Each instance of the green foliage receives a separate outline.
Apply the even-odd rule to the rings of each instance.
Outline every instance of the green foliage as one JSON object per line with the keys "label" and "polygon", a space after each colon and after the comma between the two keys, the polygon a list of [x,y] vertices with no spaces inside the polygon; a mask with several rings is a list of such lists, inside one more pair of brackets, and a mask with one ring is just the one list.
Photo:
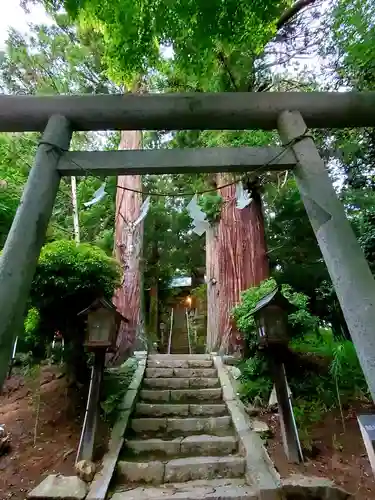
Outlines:
{"label": "green foliage", "polygon": [[39,345],[40,341],[39,333],[40,317],[39,311],[35,307],[31,307],[28,311],[27,315],[24,322],[24,334],[23,339],[24,349],[28,350],[32,350]]}
{"label": "green foliage", "polygon": [[217,222],[220,216],[223,203],[223,199],[220,194],[216,192],[212,192],[199,196],[198,203],[207,217],[207,219],[211,224]]}
{"label": "green foliage", "polygon": [[295,418],[299,436],[302,445],[305,451],[312,451],[313,445],[313,440],[311,434],[311,428],[317,423],[322,421],[327,410],[327,408],[321,400],[306,400],[302,398],[298,398],[293,401],[293,411]]}
{"label": "green foliage", "polygon": [[86,375],[86,360],[82,346],[84,331],[84,318],[76,316],[80,311],[89,306],[92,301],[101,296],[111,298],[115,287],[119,282],[120,276],[119,267],[115,260],[107,256],[100,248],[87,244],[76,245],[73,241],[62,240],[47,244],[42,249],[37,268],[32,284],[30,299],[31,305],[39,311],[40,319],[38,332],[41,339],[45,342],[51,341],[56,330],[60,331],[63,335],[65,340],[65,347],[64,356],[71,369],[76,373],[82,373],[82,380]]}
{"label": "green foliage", "polygon": [[[277,19],[289,2],[276,2],[272,0],[251,2],[230,0],[224,3],[217,0],[208,3],[200,0],[170,3],[164,0],[146,0],[140,3],[127,0],[105,1],[65,0],[65,7],[73,16],[79,19],[81,25],[95,30],[103,35],[105,50],[105,59],[109,67],[111,77],[117,81],[130,83],[134,80],[134,76],[145,75],[153,68],[162,68],[161,47],[172,46],[175,53],[175,65],[188,75],[193,74],[206,83],[216,74],[228,55],[236,56],[237,64],[241,64],[250,70],[254,57],[262,52],[265,43],[274,35]],[[247,55],[235,53],[240,47],[244,47]],[[54,2],[46,0],[47,5]]]}
{"label": "green foliage", "polygon": [[241,397],[246,400],[254,401],[261,404],[266,404],[268,400],[272,387],[272,382],[269,374],[267,361],[266,360],[261,352],[257,352],[250,358],[241,363],[240,367],[241,373],[240,382],[241,380],[240,393]]}
{"label": "green foliage", "polygon": [[[238,328],[241,332],[245,333],[250,349],[254,349],[257,344],[257,334],[255,330],[255,324],[252,312],[259,301],[274,289],[277,285],[276,281],[272,278],[263,281],[258,287],[253,287],[242,293],[241,300],[239,304],[233,309],[232,314]],[[297,311],[288,315],[288,319],[291,335],[305,333],[317,327],[317,320],[308,310],[308,297],[301,293],[296,292],[288,285],[281,285],[281,293],[293,304],[297,307]]]}
{"label": "green foliage", "polygon": [[100,404],[104,420],[112,424],[114,423],[118,415],[119,409],[119,405],[123,400],[126,394],[134,373],[137,367],[137,360],[134,358],[129,358],[120,368],[105,370],[103,379],[102,392],[102,397]]}
{"label": "green foliage", "polygon": [[32,156],[35,152],[34,134],[0,134],[0,250],[3,246],[8,232],[16,212],[23,189],[29,170]]}
{"label": "green foliage", "polygon": [[375,29],[373,21],[375,14],[375,8],[374,3],[370,0],[341,0],[336,2],[333,12],[333,17],[332,34],[336,44],[336,50],[341,57],[339,69],[339,73],[343,80],[354,84],[360,90],[364,90],[363,85],[367,85],[371,80],[374,85],[374,62],[372,57],[375,47]]}
{"label": "green foliage", "polygon": [[[293,397],[293,407],[300,437],[306,449],[311,449],[313,443],[311,436],[311,426],[324,419],[325,414],[335,408],[341,409],[352,401],[358,401],[358,399],[369,400],[369,392],[353,345],[350,341],[340,340],[335,340],[330,330],[321,330],[319,334],[310,333],[292,340],[290,358],[286,364],[286,369],[288,381]],[[267,405],[272,387],[272,381],[269,373],[267,361],[262,352],[256,352],[254,356],[238,365],[241,371],[241,383],[240,394],[243,399],[258,404]]]}
{"label": "green foliage", "polygon": [[191,296],[201,303],[203,303],[204,304],[207,300],[207,284],[203,284],[191,290]]}
{"label": "green foliage", "polygon": [[[119,269],[115,260],[109,257],[97,247],[87,244],[76,245],[74,241],[60,240],[45,245],[41,252],[32,286],[31,295],[32,302],[41,312],[47,308],[56,309],[57,314],[67,300],[73,306],[73,312],[85,307],[94,299],[101,296],[111,297],[115,286],[119,284]],[[68,311],[61,311],[62,315]]]}

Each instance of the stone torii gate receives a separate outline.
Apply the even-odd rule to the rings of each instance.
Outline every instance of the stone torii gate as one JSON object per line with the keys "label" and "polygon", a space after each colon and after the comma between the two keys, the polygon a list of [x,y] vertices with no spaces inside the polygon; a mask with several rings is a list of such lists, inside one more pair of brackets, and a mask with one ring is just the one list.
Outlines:
{"label": "stone torii gate", "polygon": [[[0,259],[0,389],[5,378],[15,336],[21,330],[29,291],[58,189],[61,176],[99,174],[111,175],[204,172],[247,172],[263,170],[293,170],[305,207],[337,294],[365,376],[375,401],[375,283],[365,258],[336,195],[324,164],[307,128],[337,128],[375,126],[375,92],[359,93],[222,93],[209,94],[99,95],[43,97],[27,96],[0,96],[0,132],[44,131],[22,198]],[[282,148],[216,148],[173,150],[86,152],[68,152],[72,131],[114,129],[124,130],[235,129],[275,129],[279,130],[282,141],[288,147],[283,154]]]}

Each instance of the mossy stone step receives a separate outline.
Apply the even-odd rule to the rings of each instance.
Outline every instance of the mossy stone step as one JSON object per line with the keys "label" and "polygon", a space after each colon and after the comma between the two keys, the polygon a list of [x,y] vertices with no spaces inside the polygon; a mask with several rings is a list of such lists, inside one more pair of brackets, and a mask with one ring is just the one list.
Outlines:
{"label": "mossy stone step", "polygon": [[139,403],[136,405],[135,414],[137,416],[162,417],[167,416],[177,416],[181,417],[196,416],[222,416],[228,414],[227,408],[225,404],[215,404],[211,405],[207,404],[189,404],[153,403]]}
{"label": "mossy stone step", "polygon": [[234,456],[216,457],[208,456],[206,457],[200,457],[182,458],[171,460],[167,462],[158,461],[140,462],[119,461],[117,465],[117,477],[118,483],[142,483],[155,484],[179,482],[204,479],[210,480],[216,477],[241,477],[245,471],[245,458],[238,456]]}
{"label": "mossy stone step", "polygon": [[124,455],[128,457],[137,457],[144,458],[148,460],[159,460],[163,457],[169,457],[173,456],[177,458],[184,456],[194,455],[199,456],[219,456],[230,455],[236,452],[238,447],[238,442],[236,436],[219,436],[205,434],[201,435],[196,435],[185,437],[178,437],[170,440],[157,438],[149,439],[130,439],[126,440],[124,448]]}
{"label": "mossy stone step", "polygon": [[219,417],[197,417],[175,418],[134,418],[131,422],[131,429],[137,433],[143,433],[154,432],[163,433],[167,435],[171,433],[179,433],[179,435],[208,433],[215,435],[223,435],[223,433],[231,429],[231,418],[228,416],[221,416]]}
{"label": "mossy stone step", "polygon": [[166,378],[144,378],[142,388],[149,389],[178,389],[205,388],[216,388],[220,387],[219,379],[217,377],[209,378],[205,377],[201,378],[196,377],[192,378],[177,378],[179,377],[170,378],[164,377]]}
{"label": "mossy stone step", "polygon": [[158,390],[142,389],[140,392],[140,400],[143,402],[160,402],[183,403],[193,403],[208,402],[213,403],[222,401],[222,391],[221,386],[217,388],[189,389],[176,389],[172,390],[166,389],[156,389]]}

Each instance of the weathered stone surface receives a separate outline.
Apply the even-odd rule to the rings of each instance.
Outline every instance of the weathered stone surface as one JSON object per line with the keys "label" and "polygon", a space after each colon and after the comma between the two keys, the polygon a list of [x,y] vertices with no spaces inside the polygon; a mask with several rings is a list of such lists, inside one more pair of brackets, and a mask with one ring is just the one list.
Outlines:
{"label": "weathered stone surface", "polygon": [[149,378],[174,377],[174,369],[172,368],[163,368],[159,367],[157,368],[147,368],[146,371],[146,377]]}
{"label": "weathered stone surface", "polygon": [[188,360],[167,359],[163,360],[157,359],[155,360],[149,359],[147,363],[147,367],[150,368],[187,368],[189,367]]}
{"label": "weathered stone surface", "polygon": [[183,389],[189,387],[189,379],[183,378],[145,378],[143,383],[145,388],[166,389]]}
{"label": "weathered stone surface", "polygon": [[126,447],[130,450],[135,454],[145,453],[150,452],[160,452],[166,455],[176,455],[180,453],[182,437],[171,440],[154,439],[136,440],[130,440],[126,441]]}
{"label": "weathered stone surface", "polygon": [[259,420],[257,419],[251,419],[251,427],[253,431],[258,433],[261,434],[269,433],[270,431],[270,429],[267,423]]}
{"label": "weathered stone surface", "polygon": [[150,432],[161,431],[166,430],[167,424],[167,418],[136,418],[132,420],[131,427],[136,432]]}
{"label": "weathered stone surface", "polygon": [[133,377],[130,384],[129,385],[128,390],[138,390],[140,385],[141,385],[143,379],[145,368],[145,364],[140,361],[137,368],[134,373]]}
{"label": "weathered stone surface", "polygon": [[[219,385],[219,379],[217,378],[199,378],[195,377],[197,378],[186,379],[189,381],[189,387],[192,388],[211,388],[218,387]],[[186,380],[184,379],[175,379],[178,380]]]}
{"label": "weathered stone surface", "polygon": [[170,391],[168,390],[141,390],[140,393],[140,399],[143,401],[149,401],[168,402],[170,398]]}
{"label": "weathered stone surface", "polygon": [[189,436],[183,439],[181,443],[181,454],[190,454],[200,456],[204,455],[206,456],[213,455],[211,456],[220,455],[228,455],[234,453],[237,449],[237,439],[233,436],[224,436],[202,435],[192,435],[194,436]]}
{"label": "weathered stone surface", "polygon": [[188,360],[188,367],[191,368],[210,368],[213,366],[213,362],[212,359],[192,359]]}
{"label": "weathered stone surface", "polygon": [[201,360],[212,360],[212,358],[210,354],[162,354],[156,353],[158,354],[153,354],[148,357],[148,360],[159,360],[163,362],[166,360],[186,360],[190,361]]}
{"label": "weathered stone surface", "polygon": [[220,357],[218,356],[213,356],[214,365],[218,372],[220,382],[223,392],[223,398],[226,402],[236,433],[239,438],[239,446],[241,454],[246,458],[246,479],[260,490],[267,491],[272,495],[280,485],[280,477],[275,468],[267,452],[259,435],[251,430],[251,423],[242,403],[237,398],[228,375]]}
{"label": "weathered stone surface", "polygon": [[188,416],[189,412],[189,404],[156,404],[138,403],[136,407],[136,415],[152,416],[156,417],[171,416]]}
{"label": "weathered stone surface", "polygon": [[218,404],[214,405],[204,404],[189,404],[189,411],[190,415],[195,416],[220,416],[224,415],[228,413],[227,408],[225,404]]}
{"label": "weathered stone surface", "polygon": [[332,481],[324,478],[299,475],[295,474],[282,481],[282,490],[285,498],[299,498],[307,500],[311,498],[321,498],[325,500],[348,500],[353,497],[348,493],[341,489],[336,487]]}
{"label": "weathered stone surface", "polygon": [[212,368],[188,368],[190,369],[182,368],[175,368],[173,371],[173,375],[177,377],[186,378],[198,377],[199,378],[213,378],[217,377],[217,374],[216,369]]}
{"label": "weathered stone surface", "polygon": [[128,389],[123,399],[119,404],[119,409],[124,410],[129,410],[133,409],[136,399],[138,392],[138,390],[134,389]]}
{"label": "weathered stone surface", "polygon": [[132,483],[150,483],[159,484],[163,481],[164,471],[164,463],[159,461],[141,462],[133,462],[119,461],[117,465],[117,477],[119,482]]}
{"label": "weathered stone surface", "polygon": [[181,482],[202,479],[213,479],[218,476],[225,477],[240,477],[244,472],[244,459],[241,457],[192,457],[173,460],[166,463],[165,468],[164,482]]}
{"label": "weathered stone surface", "polygon": [[92,481],[94,477],[96,471],[96,467],[94,463],[88,460],[81,460],[75,464],[75,471],[79,478],[88,483]]}
{"label": "weathered stone surface", "polygon": [[213,360],[215,368],[216,368],[222,389],[222,392],[224,401],[232,401],[237,399],[236,393],[232,385],[230,378],[222,361],[219,356],[214,356]]}
{"label": "weathered stone surface", "polygon": [[221,417],[210,417],[206,418],[202,417],[182,418],[167,418],[167,432],[179,431],[182,433],[186,433],[190,432],[199,433],[199,432],[216,434],[217,433],[221,433],[225,430],[230,429],[231,422],[230,417],[226,416]]}
{"label": "weathered stone surface", "polygon": [[109,444],[109,448],[107,452],[103,457],[100,471],[96,474],[86,497],[86,500],[105,500],[107,493],[117,462],[120,451],[124,442],[123,437],[115,441],[111,439]]}
{"label": "weathered stone surface", "polygon": [[82,500],[85,498],[87,491],[87,484],[76,476],[65,476],[58,474],[53,474],[44,479],[41,483],[28,494],[29,499],[37,500],[40,499],[45,500],[49,499],[58,500]]}
{"label": "weathered stone surface", "polygon": [[111,442],[115,442],[124,436],[130,418],[131,410],[122,410],[119,414],[111,433]]}
{"label": "weathered stone surface", "polygon": [[209,401],[209,402],[221,400],[221,394],[222,396],[221,388],[214,388],[210,389],[201,389],[179,390],[174,390],[170,391],[170,398],[172,402],[195,401]]}
{"label": "weathered stone surface", "polygon": [[181,483],[166,484],[161,487],[140,487],[124,491],[116,491],[111,500],[210,500],[264,500],[262,496],[258,497],[256,489],[246,484],[244,480],[232,478],[232,479],[199,480]]}

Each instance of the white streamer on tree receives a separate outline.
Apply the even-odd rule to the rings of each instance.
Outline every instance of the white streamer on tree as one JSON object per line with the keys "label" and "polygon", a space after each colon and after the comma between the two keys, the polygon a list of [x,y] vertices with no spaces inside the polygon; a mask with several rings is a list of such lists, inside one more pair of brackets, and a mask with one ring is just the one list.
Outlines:
{"label": "white streamer on tree", "polygon": [[86,208],[91,206],[102,200],[106,195],[107,194],[105,191],[106,184],[105,182],[94,192],[93,197],[90,201],[84,203],[84,205]]}
{"label": "white streamer on tree", "polygon": [[198,204],[197,199],[197,195],[194,196],[187,206],[187,209],[191,218],[193,219],[193,232],[200,236],[210,227],[209,223],[206,219],[206,215]]}
{"label": "white streamer on tree", "polygon": [[251,197],[249,193],[246,189],[243,188],[243,183],[239,181],[236,185],[236,198],[237,202],[236,204],[236,208],[241,209],[245,208],[246,206],[250,205],[251,201],[252,201]]}

